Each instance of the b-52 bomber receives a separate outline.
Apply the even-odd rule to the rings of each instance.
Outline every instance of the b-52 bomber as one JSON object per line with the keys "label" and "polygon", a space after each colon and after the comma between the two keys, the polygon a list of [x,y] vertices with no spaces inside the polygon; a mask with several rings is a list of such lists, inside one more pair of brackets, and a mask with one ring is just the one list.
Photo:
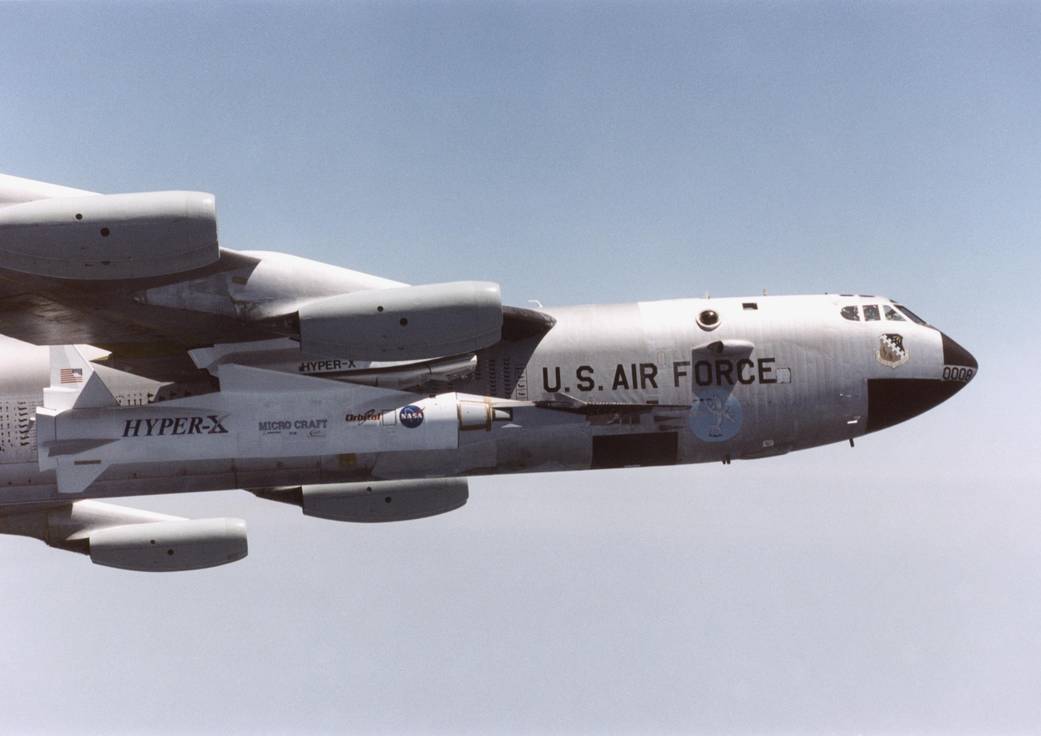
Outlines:
{"label": "b-52 bomber", "polygon": [[769,457],[835,442],[847,442],[914,417],[959,392],[978,372],[973,355],[904,306],[884,297],[846,294],[669,300],[535,309],[503,305],[498,284],[472,281],[411,285],[279,253],[220,248],[213,194],[167,191],[107,195],[0,175],[0,526],[0,533],[30,536],[108,566],[145,571],[195,570],[241,559],[247,552],[245,523],[237,519],[187,519],[113,505],[97,498],[234,489],[297,506],[307,515],[340,521],[379,522],[415,519],[455,510],[468,501],[467,476],[712,462]]}

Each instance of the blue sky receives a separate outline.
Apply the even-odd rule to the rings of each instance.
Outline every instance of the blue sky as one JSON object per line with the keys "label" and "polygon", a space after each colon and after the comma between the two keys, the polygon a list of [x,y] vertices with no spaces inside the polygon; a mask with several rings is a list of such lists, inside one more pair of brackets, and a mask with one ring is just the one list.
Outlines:
{"label": "blue sky", "polygon": [[141,499],[138,505],[172,513],[243,516],[251,525],[251,555],[242,564],[195,575],[146,577],[102,570],[24,539],[3,541],[0,570],[10,589],[0,643],[8,658],[0,723],[8,731],[432,731],[917,732],[1026,732],[1041,729],[1036,683],[1041,675],[1038,414],[1037,278],[1041,271],[1041,12],[1034,4],[587,3],[0,4],[0,171],[107,192],[189,187],[217,193],[223,246],[279,250],[412,282],[475,278],[500,281],[508,301],[556,304],[711,295],[856,291],[897,296],[968,347],[981,361],[981,376],[954,400],[917,420],[858,443],[732,466],[479,479],[468,508],[440,519],[374,528],[328,524],[234,493]]}

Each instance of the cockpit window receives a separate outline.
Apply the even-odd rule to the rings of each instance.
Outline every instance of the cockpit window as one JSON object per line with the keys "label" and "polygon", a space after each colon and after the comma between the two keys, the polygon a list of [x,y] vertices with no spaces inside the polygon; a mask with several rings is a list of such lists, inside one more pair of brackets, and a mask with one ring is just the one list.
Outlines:
{"label": "cockpit window", "polygon": [[913,312],[904,306],[902,305],[896,305],[897,309],[905,315],[912,321],[917,324],[922,325],[927,325],[927,323]]}
{"label": "cockpit window", "polygon": [[858,306],[852,305],[850,306],[846,306],[841,309],[841,316],[845,319],[853,321],[859,321],[860,319]]}
{"label": "cockpit window", "polygon": [[884,314],[886,319],[892,321],[905,321],[904,317],[899,313],[890,305],[883,305]]}
{"label": "cockpit window", "polygon": [[864,305],[863,307],[864,317],[865,321],[879,321],[881,317],[880,311],[878,305]]}

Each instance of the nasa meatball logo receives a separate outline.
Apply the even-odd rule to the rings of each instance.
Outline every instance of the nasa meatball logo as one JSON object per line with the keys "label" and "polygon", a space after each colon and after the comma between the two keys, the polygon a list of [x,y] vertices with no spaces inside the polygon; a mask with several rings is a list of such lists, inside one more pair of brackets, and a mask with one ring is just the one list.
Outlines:
{"label": "nasa meatball logo", "polygon": [[898,334],[889,333],[880,336],[879,350],[876,354],[878,361],[883,365],[893,368],[895,368],[909,361],[909,354],[904,345],[902,336]]}
{"label": "nasa meatball logo", "polygon": [[409,428],[417,428],[423,423],[424,417],[424,409],[415,405],[408,405],[400,410],[399,415],[401,424]]}

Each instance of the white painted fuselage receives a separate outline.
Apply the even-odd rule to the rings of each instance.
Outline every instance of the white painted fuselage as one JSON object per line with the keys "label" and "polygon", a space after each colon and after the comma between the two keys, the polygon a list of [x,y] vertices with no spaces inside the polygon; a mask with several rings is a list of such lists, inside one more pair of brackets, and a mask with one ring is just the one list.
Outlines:
{"label": "white painted fuselage", "polygon": [[[301,355],[275,371],[262,351],[218,367],[219,391],[156,401],[157,383],[112,370],[98,372],[119,405],[37,416],[49,378],[48,350],[7,339],[0,358],[0,505],[130,495],[375,480],[707,462],[760,458],[854,438],[913,416],[953,394],[976,372],[975,360],[934,328],[914,322],[885,298],[825,295],[713,299],[686,299],[545,309],[557,322],[547,334],[506,342],[479,352],[474,375],[429,393],[411,393],[359,385],[300,373],[321,366]],[[418,425],[401,414],[405,407],[420,407]],[[698,317],[710,309],[717,322],[705,326]]]}

